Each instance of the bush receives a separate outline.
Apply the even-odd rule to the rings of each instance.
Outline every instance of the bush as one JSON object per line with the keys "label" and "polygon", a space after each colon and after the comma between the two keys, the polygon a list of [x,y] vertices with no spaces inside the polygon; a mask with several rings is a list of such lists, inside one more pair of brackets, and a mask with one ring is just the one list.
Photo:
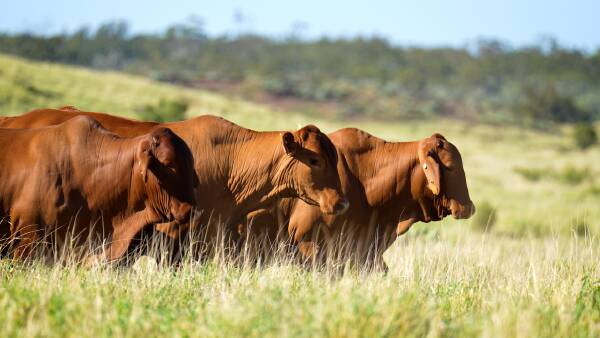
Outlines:
{"label": "bush", "polygon": [[578,236],[583,237],[590,236],[590,228],[588,224],[582,219],[576,219],[571,222],[571,230]]}
{"label": "bush", "polygon": [[520,110],[524,116],[533,121],[573,122],[589,121],[590,114],[578,107],[573,98],[569,96],[564,96],[559,93],[555,86],[550,85],[541,88],[535,87],[526,87],[524,90],[524,101]]}
{"label": "bush", "polygon": [[569,165],[559,171],[549,168],[529,168],[517,167],[513,168],[514,172],[520,175],[528,181],[537,182],[543,178],[552,179],[568,184],[575,185],[580,183],[591,176],[589,168],[579,168]]}
{"label": "bush", "polygon": [[187,111],[189,104],[185,101],[180,99],[176,100],[160,99],[157,105],[148,105],[140,109],[140,117],[145,120],[151,121],[162,122],[178,121],[183,120],[186,118],[185,112]]}
{"label": "bush", "polygon": [[525,179],[528,181],[536,182],[540,180],[542,177],[547,176],[547,170],[534,168],[529,168],[517,167],[513,169],[515,173],[519,174],[520,175]]}
{"label": "bush", "polygon": [[471,224],[474,229],[486,232],[490,230],[496,222],[497,216],[496,210],[489,202],[485,201],[477,205],[476,211],[477,210],[472,220]]}
{"label": "bush", "polygon": [[575,125],[572,135],[574,141],[576,145],[579,149],[586,149],[592,146],[597,143],[598,139],[597,134],[592,124],[583,122]]}
{"label": "bush", "polygon": [[565,183],[570,184],[578,184],[582,182],[590,176],[590,172],[588,168],[578,168],[571,166],[565,166],[561,171],[556,174],[557,179]]}
{"label": "bush", "polygon": [[510,232],[513,236],[520,237],[525,237],[540,238],[545,236],[549,234],[550,230],[548,226],[542,222],[538,220],[526,219],[520,219],[513,223]]}

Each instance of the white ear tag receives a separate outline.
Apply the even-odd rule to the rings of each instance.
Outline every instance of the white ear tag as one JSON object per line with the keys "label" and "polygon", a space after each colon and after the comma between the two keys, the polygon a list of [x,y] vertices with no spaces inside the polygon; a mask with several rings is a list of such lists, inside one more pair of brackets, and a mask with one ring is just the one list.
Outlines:
{"label": "white ear tag", "polygon": [[423,165],[423,169],[426,170],[428,169],[428,167],[426,163],[424,164]]}

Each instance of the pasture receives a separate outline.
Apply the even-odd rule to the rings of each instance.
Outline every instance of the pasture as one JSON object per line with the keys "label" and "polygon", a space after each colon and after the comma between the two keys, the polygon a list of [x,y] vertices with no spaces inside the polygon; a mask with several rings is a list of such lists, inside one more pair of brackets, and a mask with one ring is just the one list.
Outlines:
{"label": "pasture", "polygon": [[189,104],[186,115],[217,114],[252,129],[295,129],[301,124],[314,123],[327,132],[352,125],[389,140],[413,140],[440,132],[458,147],[462,153],[470,194],[479,210],[473,219],[460,221],[449,218],[437,223],[418,223],[385,254],[391,268],[388,273],[361,271],[349,268],[341,275],[330,269],[306,269],[284,257],[266,265],[232,264],[217,257],[206,264],[188,260],[178,269],[162,264],[144,269],[102,267],[88,270],[71,264],[49,267],[40,263],[22,264],[3,259],[0,264],[0,320],[3,337],[52,336],[333,336],[496,336],[571,336],[592,337],[600,335],[600,255],[598,251],[600,228],[600,148],[596,146],[582,152],[574,146],[568,126],[539,132],[505,125],[469,125],[451,120],[370,122],[321,119],[315,114],[275,111],[266,107],[210,93],[187,89],[111,72],[102,72],[28,61],[0,55],[0,112],[5,115],[18,114],[36,107],[56,107],[68,104],[90,111],[107,111],[135,118],[144,105],[155,104],[160,98],[184,100]]}

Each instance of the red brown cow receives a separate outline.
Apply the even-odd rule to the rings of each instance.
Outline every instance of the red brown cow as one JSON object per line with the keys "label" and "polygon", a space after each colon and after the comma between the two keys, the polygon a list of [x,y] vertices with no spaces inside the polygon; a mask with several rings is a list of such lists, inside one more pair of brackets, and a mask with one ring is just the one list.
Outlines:
{"label": "red brown cow", "polygon": [[113,260],[122,256],[134,236],[148,225],[164,221],[186,222],[195,203],[194,185],[195,177],[192,154],[183,141],[167,128],[156,128],[149,133],[135,138],[122,138],[106,130],[97,121],[81,115],[58,125],[34,129],[0,129],[0,215],[4,221],[0,226],[14,244],[14,255],[18,258],[24,258],[30,255],[33,245],[43,236],[50,234],[64,240],[67,234],[98,236],[105,241],[110,234],[110,241],[103,254],[106,259]]}
{"label": "red brown cow", "polygon": [[[320,244],[337,246],[344,245],[360,262],[376,262],[397,236],[404,234],[415,223],[437,221],[450,214],[456,219],[469,218],[476,210],[470,199],[461,157],[457,148],[438,133],[422,140],[411,142],[387,142],[358,129],[349,128],[340,130],[328,135],[336,146],[339,158],[338,167],[343,191],[349,199],[351,207],[345,214],[336,216],[322,214],[318,209],[297,200],[289,199],[281,202],[276,212],[256,212],[251,221],[255,231],[264,232],[263,225],[276,222],[288,227],[287,231],[304,255],[309,257],[315,254],[317,246],[314,231],[318,225],[325,224],[322,228],[326,238]],[[269,230],[277,228],[269,224]]]}
{"label": "red brown cow", "polygon": [[[212,223],[225,224],[231,235],[236,235],[235,227],[251,211],[272,206],[282,197],[296,197],[318,208],[323,214],[339,214],[348,208],[347,199],[341,195],[339,176],[336,169],[337,159],[335,148],[327,136],[314,126],[310,125],[293,132],[258,132],[244,128],[219,117],[206,115],[179,122],[160,124],[171,129],[187,143],[194,155],[196,172],[199,179],[199,192],[196,196],[198,209],[204,210],[198,220],[201,224]],[[158,123],[136,121],[100,113],[82,112],[70,106],[59,109],[41,109],[0,122],[0,127],[17,128],[28,128],[56,124],[77,115],[90,115],[116,134],[129,136],[144,133],[159,125]],[[178,237],[183,228],[161,225],[160,229],[174,237]],[[216,219],[220,222],[208,222]]]}

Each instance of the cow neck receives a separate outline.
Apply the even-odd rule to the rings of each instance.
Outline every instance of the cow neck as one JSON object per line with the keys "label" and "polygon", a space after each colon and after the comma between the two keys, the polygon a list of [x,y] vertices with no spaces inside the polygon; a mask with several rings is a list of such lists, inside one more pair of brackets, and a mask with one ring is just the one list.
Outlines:
{"label": "cow neck", "polygon": [[360,154],[359,177],[364,186],[365,192],[370,205],[374,206],[384,204],[396,199],[400,199],[404,200],[411,197],[411,185],[419,162],[418,157],[418,142],[384,142]]}
{"label": "cow neck", "polygon": [[[102,133],[98,133],[98,140],[95,145],[96,157],[96,161],[92,167],[93,174],[92,174],[94,185],[92,188],[94,193],[103,192],[102,198],[106,199],[107,195],[112,197],[106,200],[121,200],[126,197],[129,208],[134,206],[141,198],[145,192],[139,182],[136,182],[135,175],[135,152],[137,149],[139,138],[120,138]],[[110,186],[106,186],[108,182]]]}
{"label": "cow neck", "polygon": [[228,182],[228,186],[234,197],[239,212],[245,213],[271,204],[278,198],[290,195],[294,185],[290,171],[294,160],[284,152],[280,132],[259,132],[247,130],[240,130],[244,134],[235,155],[237,156],[227,157],[234,160],[230,165],[231,170]]}

